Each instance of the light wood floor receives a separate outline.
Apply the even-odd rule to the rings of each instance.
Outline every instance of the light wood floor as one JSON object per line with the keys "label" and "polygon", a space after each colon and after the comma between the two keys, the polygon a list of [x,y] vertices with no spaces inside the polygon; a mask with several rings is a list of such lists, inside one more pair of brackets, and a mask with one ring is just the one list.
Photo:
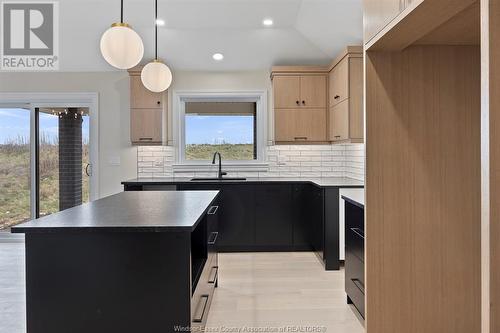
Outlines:
{"label": "light wood floor", "polygon": [[[325,326],[326,332],[337,333],[364,333],[363,326],[350,307],[346,303],[346,297],[344,291],[344,271],[324,271],[313,253],[304,253],[245,253],[221,254],[219,258],[220,274],[219,287],[216,291],[207,323],[208,327],[256,327],[309,326]],[[24,243],[4,243],[0,242],[0,332],[17,333],[25,333],[24,255]]]}
{"label": "light wood floor", "polygon": [[207,326],[217,328],[222,327],[268,327],[297,326],[322,326],[326,328],[326,332],[337,333],[364,333],[364,328],[350,307],[346,303],[346,295],[344,291],[344,271],[325,271],[314,254],[309,252],[298,253],[235,253],[219,255],[219,286],[216,291],[208,319]]}

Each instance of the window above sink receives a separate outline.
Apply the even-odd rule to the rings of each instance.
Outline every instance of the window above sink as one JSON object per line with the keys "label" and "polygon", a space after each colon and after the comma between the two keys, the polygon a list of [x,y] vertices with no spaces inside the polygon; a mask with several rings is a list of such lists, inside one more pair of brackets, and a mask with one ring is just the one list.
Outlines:
{"label": "window above sink", "polygon": [[267,91],[247,92],[179,92],[173,91],[173,136],[176,140],[176,161],[174,165],[174,171],[203,171],[214,170],[211,163],[214,152],[219,151],[222,156],[222,163],[224,171],[267,171],[267,166],[265,154],[267,130],[266,122],[267,118]]}

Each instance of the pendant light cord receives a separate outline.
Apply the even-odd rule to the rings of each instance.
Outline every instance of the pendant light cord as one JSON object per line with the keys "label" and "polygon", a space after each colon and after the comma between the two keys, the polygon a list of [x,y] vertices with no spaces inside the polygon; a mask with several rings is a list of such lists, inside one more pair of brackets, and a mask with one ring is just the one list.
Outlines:
{"label": "pendant light cord", "polygon": [[155,23],[154,21],[155,27],[155,60],[158,60],[158,56],[157,41],[158,30],[157,13],[158,15],[157,2],[159,1],[155,0]]}
{"label": "pendant light cord", "polygon": [[123,8],[124,10],[123,4],[123,0],[121,0],[121,21],[119,22],[123,23]]}

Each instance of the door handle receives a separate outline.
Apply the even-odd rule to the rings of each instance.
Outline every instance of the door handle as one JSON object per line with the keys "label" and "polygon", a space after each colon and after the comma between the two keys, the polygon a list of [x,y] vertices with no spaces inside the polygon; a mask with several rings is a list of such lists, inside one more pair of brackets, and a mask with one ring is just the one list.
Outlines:
{"label": "door handle", "polygon": [[338,99],[341,97],[338,95],[336,95],[335,94],[334,99]]}
{"label": "door handle", "polygon": [[[88,163],[85,168],[85,173],[89,178],[92,174],[92,170],[91,165],[92,164]],[[89,171],[90,169],[90,173]]]}

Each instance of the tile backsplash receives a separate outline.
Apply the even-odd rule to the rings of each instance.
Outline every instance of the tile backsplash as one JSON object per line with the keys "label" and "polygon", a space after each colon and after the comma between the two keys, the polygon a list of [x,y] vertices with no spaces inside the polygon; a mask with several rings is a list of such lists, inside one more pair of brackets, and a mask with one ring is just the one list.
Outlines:
{"label": "tile backsplash", "polygon": [[[300,178],[329,177],[347,177],[364,181],[364,144],[343,144],[341,145],[277,145],[267,147],[267,161],[269,166],[267,171],[249,172],[231,172],[229,176],[252,177],[296,177]],[[204,177],[214,174],[217,169],[215,165],[208,175],[207,171],[199,172],[174,172],[172,165],[175,163],[175,148],[170,146],[148,147],[137,147],[138,178],[159,177],[192,177],[199,176]]]}

